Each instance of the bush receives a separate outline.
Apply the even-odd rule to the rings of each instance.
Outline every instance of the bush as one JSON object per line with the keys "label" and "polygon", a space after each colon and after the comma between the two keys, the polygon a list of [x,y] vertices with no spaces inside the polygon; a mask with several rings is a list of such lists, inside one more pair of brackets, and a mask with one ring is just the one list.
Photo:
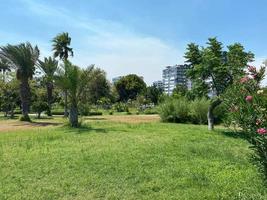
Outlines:
{"label": "bush", "polygon": [[[163,122],[171,122],[180,123],[187,122],[197,124],[207,124],[207,113],[209,105],[209,101],[205,98],[200,99],[196,99],[193,101],[189,101],[184,97],[169,97],[161,104],[160,105],[158,111]],[[222,105],[220,108],[215,109],[215,115],[216,123],[221,122],[224,114],[224,109]]]}
{"label": "bush", "polygon": [[86,103],[80,103],[78,107],[79,109],[79,114],[83,116],[89,116],[90,114],[91,107]]}
{"label": "bush", "polygon": [[178,123],[187,122],[189,121],[189,112],[190,110],[189,105],[186,99],[184,98],[174,99],[176,98],[167,98],[164,103],[162,103],[159,107],[159,113],[161,118],[163,122],[174,122]]}
{"label": "bush", "polygon": [[235,82],[231,88],[229,88],[224,97],[225,106],[227,107],[228,111],[227,117],[229,126],[233,124],[241,128],[251,144],[254,151],[256,160],[267,179],[267,114],[266,110],[267,104],[266,100],[264,97],[264,91],[261,89],[260,84],[261,80],[264,78],[265,68],[261,68],[258,72],[255,67],[249,67],[247,76],[244,77],[238,81]]}
{"label": "bush", "polygon": [[28,115],[26,116],[21,116],[19,120],[22,121],[31,122],[31,120],[29,116]]}
{"label": "bush", "polygon": [[207,99],[203,98],[201,99],[195,99],[194,101],[190,102],[190,120],[192,123],[199,124],[207,124],[207,113],[209,105],[209,101]]}
{"label": "bush", "polygon": [[128,112],[129,110],[128,106],[127,105],[127,104],[120,102],[116,103],[113,105],[114,110],[116,110],[118,112]]}
{"label": "bush", "polygon": [[147,115],[158,114],[160,113],[158,112],[157,108],[153,107],[155,108],[149,108],[145,109],[143,113]]}

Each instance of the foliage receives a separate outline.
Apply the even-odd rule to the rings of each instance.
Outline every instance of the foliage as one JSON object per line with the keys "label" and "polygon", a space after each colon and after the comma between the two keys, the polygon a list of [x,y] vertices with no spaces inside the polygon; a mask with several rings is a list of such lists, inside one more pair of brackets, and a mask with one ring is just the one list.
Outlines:
{"label": "foliage", "polygon": [[[227,51],[223,51],[223,44],[215,38],[209,38],[207,43],[207,47],[202,47],[200,50],[199,46],[193,43],[189,44],[187,48],[187,52],[185,54],[186,62],[190,64],[191,66],[187,73],[188,76],[193,82],[194,87],[206,96],[207,91],[212,91],[215,93],[215,97],[210,101],[210,105],[208,111],[208,119],[209,129],[212,130],[214,121],[214,110],[222,101],[220,97],[225,91],[228,87],[232,85],[234,81],[240,78],[245,73],[244,69],[248,62],[253,61],[254,55],[250,52],[246,52],[244,48],[241,44],[237,43],[227,46]],[[191,98],[194,98],[194,94],[191,93]]]}
{"label": "foliage", "polygon": [[190,103],[190,121],[192,121],[192,123],[199,124],[207,124],[207,112],[209,104],[209,102],[206,98],[202,98],[200,99],[196,99],[191,102]]}
{"label": "foliage", "polygon": [[113,105],[113,109],[117,111],[118,112],[128,112],[129,110],[128,105],[125,103],[122,102],[118,102]]}
{"label": "foliage", "polygon": [[55,74],[58,68],[58,61],[53,58],[49,57],[50,58],[44,58],[44,61],[39,60],[39,67],[44,75],[43,79],[45,83],[47,91],[47,97],[48,111],[48,116],[51,116],[52,114],[51,112],[53,100],[53,94],[54,84]]}
{"label": "foliage", "polygon": [[242,78],[238,81],[230,88],[228,90],[224,97],[226,106],[229,110],[228,119],[229,125],[233,124],[241,128],[248,138],[252,145],[252,147],[255,153],[255,156],[259,163],[261,168],[267,178],[267,175],[267,123],[267,114],[266,110],[267,106],[267,102],[264,96],[264,91],[261,89],[260,84],[261,81],[264,77],[265,69],[266,68],[262,67],[257,71],[255,67],[249,66],[247,75]]}
{"label": "foliage", "polygon": [[70,101],[70,108],[69,121],[72,127],[76,127],[79,125],[78,120],[78,106],[81,101],[81,97],[86,88],[85,85],[89,82],[90,78],[90,73],[91,69],[89,68],[85,69],[81,69],[77,66],[74,65],[70,62],[66,60],[63,65],[58,72],[59,73],[57,77],[56,78],[57,82],[60,82],[68,92],[68,96]]}
{"label": "foliage", "polygon": [[37,113],[37,117],[39,118],[41,117],[41,113],[45,111],[48,111],[49,109],[49,107],[47,103],[41,100],[39,100],[34,102],[33,101],[32,107],[32,111]]}
{"label": "foliage", "polygon": [[9,114],[11,118],[13,118],[15,113],[14,112],[14,111],[19,104],[20,103],[19,99],[18,82],[15,80],[13,79],[7,82],[1,82],[0,80],[0,110],[2,110],[5,114],[6,118],[8,115]]}
{"label": "foliage", "polygon": [[146,88],[145,96],[147,100],[148,100],[156,105],[159,103],[159,99],[163,92],[163,90],[158,88],[155,86],[150,86]]}
{"label": "foliage", "polygon": [[[159,105],[159,111],[158,111],[163,122],[169,122],[182,123],[186,122],[196,124],[207,124],[207,111],[209,106],[210,100],[206,99],[207,98],[196,99],[192,101],[190,101],[185,97],[177,96],[179,97],[176,96],[172,97],[166,98],[164,102]],[[218,107],[215,111],[215,113],[216,123],[221,122],[223,117],[224,117],[221,113],[222,108]]]}
{"label": "foliage", "polygon": [[54,57],[58,57],[62,60],[64,60],[64,61],[68,59],[69,55],[72,56],[73,56],[73,49],[69,47],[71,43],[71,39],[68,34],[69,33],[64,32],[59,34],[52,40],[53,45]]}
{"label": "foliage", "polygon": [[146,87],[146,85],[142,78],[134,74],[130,74],[128,75],[123,77],[115,83],[115,86],[119,95],[119,100],[122,101],[126,102],[130,99],[136,99],[137,95],[142,93],[145,91]]}
{"label": "foliage", "polygon": [[161,118],[163,122],[169,122],[182,123],[187,122],[189,121],[189,117],[190,109],[188,102],[184,97],[182,97],[178,99],[176,98],[169,98],[165,100],[165,102],[159,105],[159,113]]}
{"label": "foliage", "polygon": [[6,59],[11,67],[16,69],[16,76],[17,78],[20,82],[20,93],[21,103],[23,118],[25,120],[29,119],[28,112],[29,114],[30,100],[30,94],[29,79],[31,79],[32,78],[35,71],[35,66],[37,63],[39,56],[39,50],[37,46],[33,47],[30,43],[22,43],[18,45],[12,45],[8,44],[7,46],[0,47],[0,55],[1,59]]}
{"label": "foliage", "polygon": [[83,87],[86,87],[86,89],[83,96],[82,95],[82,100],[85,101],[89,102],[92,104],[97,104],[100,99],[107,98],[109,99],[110,97],[110,84],[107,79],[105,71],[104,71],[99,68],[97,68],[93,65],[92,65],[88,67],[89,74],[87,75],[90,76],[90,81]]}

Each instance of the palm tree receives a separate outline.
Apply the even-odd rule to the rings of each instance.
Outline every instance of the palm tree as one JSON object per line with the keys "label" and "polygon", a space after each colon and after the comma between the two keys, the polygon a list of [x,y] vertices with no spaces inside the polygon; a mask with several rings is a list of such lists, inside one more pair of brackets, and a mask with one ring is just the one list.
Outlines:
{"label": "palm tree", "polygon": [[47,115],[50,116],[52,116],[51,110],[52,106],[53,96],[54,80],[55,74],[58,68],[58,61],[53,58],[49,57],[50,58],[44,58],[44,61],[39,60],[39,65],[38,65],[41,70],[44,74],[44,80],[46,85],[47,93],[47,99],[48,107],[49,107]]}
{"label": "palm tree", "polygon": [[[73,56],[73,52],[72,48],[69,47],[71,43],[71,39],[68,34],[67,32],[65,32],[58,34],[54,39],[53,37],[52,44],[54,53],[54,57],[60,57],[58,58],[64,61],[67,61],[69,56]],[[67,95],[68,97],[67,90],[64,90],[64,116],[67,117],[68,115],[67,102],[68,104]]]}
{"label": "palm tree", "polygon": [[89,81],[90,76],[89,75],[89,70],[91,69],[82,70],[77,66],[74,65],[68,61],[65,61],[63,67],[62,67],[58,70],[57,83],[60,83],[64,88],[68,90],[68,95],[70,103],[70,108],[69,121],[71,126],[74,127],[78,127],[78,104],[84,91],[86,87],[85,86]]}
{"label": "palm tree", "polygon": [[22,43],[18,45],[12,45],[8,44],[7,46],[0,47],[0,55],[1,59],[5,59],[9,62],[10,66],[16,69],[16,76],[17,78],[20,82],[20,95],[22,111],[22,116],[21,120],[30,121],[29,115],[28,115],[30,107],[30,92],[29,79],[31,79],[32,78],[35,71],[35,66],[38,60],[39,56],[39,50],[37,46],[33,47],[30,43],[26,42],[28,43]]}
{"label": "palm tree", "polygon": [[5,84],[6,71],[7,73],[7,71],[11,71],[10,68],[10,64],[9,64],[7,59],[3,58],[0,58],[0,72],[4,73],[2,74],[3,78],[2,76],[3,79],[2,79]]}

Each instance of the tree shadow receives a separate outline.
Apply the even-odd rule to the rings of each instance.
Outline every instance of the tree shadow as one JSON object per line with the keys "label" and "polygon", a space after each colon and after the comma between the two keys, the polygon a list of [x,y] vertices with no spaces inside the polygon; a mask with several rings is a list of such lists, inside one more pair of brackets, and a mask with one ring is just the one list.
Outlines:
{"label": "tree shadow", "polygon": [[64,128],[65,128],[65,132],[79,134],[88,134],[93,132],[100,133],[108,133],[108,130],[103,128],[94,128],[88,125],[81,125],[80,127],[76,128],[72,127],[68,125],[65,125]]}
{"label": "tree shadow", "polygon": [[25,123],[15,124],[12,126],[19,126],[28,125],[34,127],[39,127],[54,126],[58,126],[63,124],[64,123],[52,122],[23,122]]}
{"label": "tree shadow", "polygon": [[249,141],[251,138],[249,135],[242,131],[225,130],[223,130],[221,131],[220,132],[220,133],[228,137],[239,139],[241,139]]}
{"label": "tree shadow", "polygon": [[87,120],[97,121],[108,120],[106,118],[102,117],[95,117],[91,118],[89,117],[85,117],[82,119]]}

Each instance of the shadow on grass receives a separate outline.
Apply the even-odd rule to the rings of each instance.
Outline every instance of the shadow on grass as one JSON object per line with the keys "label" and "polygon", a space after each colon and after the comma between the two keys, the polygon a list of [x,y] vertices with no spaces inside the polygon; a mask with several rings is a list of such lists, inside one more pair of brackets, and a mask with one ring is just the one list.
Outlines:
{"label": "shadow on grass", "polygon": [[92,132],[101,133],[108,133],[108,130],[103,128],[94,128],[86,124],[84,126],[84,124],[79,127],[77,128],[72,127],[69,125],[64,125],[63,127],[65,130],[65,132],[79,134],[87,134]]}
{"label": "shadow on grass", "polygon": [[100,121],[104,120],[108,120],[106,118],[102,117],[85,117],[82,119],[95,121],[99,121],[102,120]]}
{"label": "shadow on grass", "polygon": [[224,131],[220,131],[220,133],[228,137],[237,138],[241,139],[249,141],[248,140],[252,137],[249,137],[246,133],[241,131],[226,130]]}
{"label": "shadow on grass", "polygon": [[12,120],[19,119],[19,117],[17,116],[13,116],[12,118],[8,116],[9,117],[0,116],[0,120]]}

